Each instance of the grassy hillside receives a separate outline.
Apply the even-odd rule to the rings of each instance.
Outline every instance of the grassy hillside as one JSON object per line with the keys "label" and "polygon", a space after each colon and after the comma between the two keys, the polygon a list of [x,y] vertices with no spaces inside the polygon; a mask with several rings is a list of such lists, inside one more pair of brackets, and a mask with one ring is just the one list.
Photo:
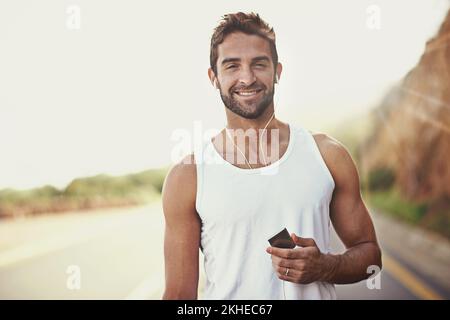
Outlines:
{"label": "grassy hillside", "polygon": [[79,178],[73,180],[66,188],[61,190],[49,185],[24,191],[20,190],[8,189],[0,190],[0,217],[22,216],[47,212],[61,212],[71,210],[139,204],[146,203],[158,197],[161,191],[164,179],[168,169],[163,167],[163,169],[149,170],[138,173],[121,176],[111,176],[103,174],[91,177]]}

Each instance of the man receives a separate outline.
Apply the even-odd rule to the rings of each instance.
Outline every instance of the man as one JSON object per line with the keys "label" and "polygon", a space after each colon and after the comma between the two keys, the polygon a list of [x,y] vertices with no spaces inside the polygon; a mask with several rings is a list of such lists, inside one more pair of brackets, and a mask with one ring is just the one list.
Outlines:
{"label": "man", "polygon": [[[163,187],[163,207],[166,223],[164,251],[165,256],[166,285],[163,299],[197,299],[199,272],[199,248],[203,251],[206,277],[205,299],[336,299],[334,284],[352,283],[368,278],[367,268],[372,265],[381,266],[381,253],[369,213],[361,198],[358,173],[349,154],[340,143],[324,134],[313,134],[301,127],[283,122],[274,116],[274,86],[282,73],[282,65],[278,61],[274,31],[256,14],[239,13],[226,15],[214,32],[211,43],[209,78],[219,92],[226,108],[227,126],[204,145],[201,150],[189,155],[170,170]],[[269,246],[268,239],[286,227],[291,232],[296,248],[278,248]],[[347,249],[344,254],[329,254],[329,226],[330,220]],[[260,131],[256,138],[257,145],[239,146],[237,136],[231,134],[233,130]],[[237,156],[246,161],[230,162],[230,154],[233,159]],[[206,162],[201,159],[223,160]],[[223,145],[232,146],[224,151]],[[269,158],[268,149],[274,151]]]}

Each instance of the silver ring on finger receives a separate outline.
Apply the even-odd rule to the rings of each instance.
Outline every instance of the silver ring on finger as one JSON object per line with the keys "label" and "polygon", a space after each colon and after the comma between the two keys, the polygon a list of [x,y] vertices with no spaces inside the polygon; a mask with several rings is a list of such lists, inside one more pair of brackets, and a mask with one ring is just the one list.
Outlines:
{"label": "silver ring on finger", "polygon": [[288,276],[289,270],[289,268],[286,268],[285,276]]}

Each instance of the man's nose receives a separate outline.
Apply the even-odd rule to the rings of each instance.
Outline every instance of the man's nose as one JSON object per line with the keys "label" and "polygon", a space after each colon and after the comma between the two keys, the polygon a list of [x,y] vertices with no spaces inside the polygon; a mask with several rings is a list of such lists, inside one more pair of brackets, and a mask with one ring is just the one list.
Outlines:
{"label": "man's nose", "polygon": [[250,85],[254,83],[256,80],[255,74],[251,68],[242,68],[240,73],[239,76],[239,82],[240,82],[246,85]]}

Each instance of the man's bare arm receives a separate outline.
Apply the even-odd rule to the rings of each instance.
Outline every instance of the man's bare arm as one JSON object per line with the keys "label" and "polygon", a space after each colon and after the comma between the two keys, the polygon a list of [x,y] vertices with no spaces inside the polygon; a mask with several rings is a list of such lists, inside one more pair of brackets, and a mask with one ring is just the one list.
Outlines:
{"label": "man's bare arm", "polygon": [[369,213],[362,200],[359,188],[359,177],[353,161],[345,148],[336,141],[323,134],[315,134],[314,138],[318,146],[323,158],[333,177],[335,187],[330,205],[330,218],[337,233],[347,248],[346,253],[335,255],[321,252],[313,238],[301,238],[294,234],[291,235],[293,240],[298,247],[291,249],[269,247],[265,250],[271,255],[273,267],[280,279],[296,283],[306,284],[317,281],[323,281],[340,284],[353,283],[368,278],[367,268],[372,265],[377,265],[381,268],[381,252],[378,245],[373,225]]}
{"label": "man's bare arm", "polygon": [[196,169],[193,156],[190,155],[174,166],[168,174],[165,180],[162,193],[163,208],[165,219],[165,234],[164,245],[165,267],[165,291],[162,299],[197,299],[197,295],[199,274],[199,251],[201,222],[195,208],[196,188]]}
{"label": "man's bare arm", "polygon": [[368,278],[367,268],[373,264],[382,267],[381,256],[381,251],[378,244],[373,224],[368,211],[361,197],[359,177],[355,164],[346,149],[336,141],[322,134],[317,134],[315,138],[322,154],[335,182],[335,188],[330,206],[330,218],[337,233],[347,249],[343,254],[336,255],[328,254],[323,257],[328,270],[323,280],[338,284],[353,283]]}

